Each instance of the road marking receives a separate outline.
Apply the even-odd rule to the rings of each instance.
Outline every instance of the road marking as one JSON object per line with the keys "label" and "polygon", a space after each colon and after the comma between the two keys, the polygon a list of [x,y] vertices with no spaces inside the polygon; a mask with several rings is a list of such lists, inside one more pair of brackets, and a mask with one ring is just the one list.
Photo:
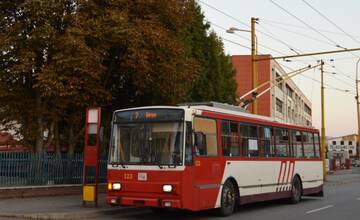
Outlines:
{"label": "road marking", "polygon": [[316,209],[311,210],[306,212],[306,214],[310,214],[316,212],[326,209],[334,207],[334,205],[329,205],[327,206],[326,206]]}

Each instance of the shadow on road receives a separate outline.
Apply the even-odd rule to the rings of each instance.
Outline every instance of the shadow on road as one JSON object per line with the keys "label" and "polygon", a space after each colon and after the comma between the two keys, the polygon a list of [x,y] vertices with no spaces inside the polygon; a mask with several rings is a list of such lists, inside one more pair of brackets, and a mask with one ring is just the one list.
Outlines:
{"label": "shadow on road", "polygon": [[[202,219],[207,218],[211,219],[212,218],[218,218],[216,214],[215,210],[198,211],[199,212],[183,211],[175,210],[165,211],[165,209],[163,213],[154,213],[149,209],[145,208],[141,210],[142,211],[127,214],[126,216],[121,215],[127,219],[153,219],[158,218],[176,220]],[[290,204],[285,200],[274,200],[276,201],[271,201],[254,203],[240,206],[237,210],[232,217],[236,217],[239,215],[247,213],[256,212],[259,210],[265,211],[263,210],[270,209],[276,207],[283,206],[285,207],[294,205]],[[315,202],[322,198],[308,197],[304,197],[301,203],[310,203]],[[106,215],[104,215],[104,219],[106,219]]]}

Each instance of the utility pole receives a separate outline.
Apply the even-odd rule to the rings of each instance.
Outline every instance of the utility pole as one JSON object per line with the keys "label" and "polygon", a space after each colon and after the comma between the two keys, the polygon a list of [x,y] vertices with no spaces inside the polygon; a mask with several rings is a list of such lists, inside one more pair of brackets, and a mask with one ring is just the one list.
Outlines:
{"label": "utility pole", "polygon": [[325,120],[324,101],[324,72],[323,68],[324,64],[323,60],[320,61],[321,67],[320,65],[321,75],[321,150],[322,154],[323,172],[323,179],[325,182],[326,178],[326,145],[325,126]]}
{"label": "utility pole", "polygon": [[[258,81],[257,62],[257,54],[256,47],[257,41],[255,31],[255,25],[258,19],[253,17],[251,19],[251,51],[252,75],[252,89],[258,88],[257,87]],[[258,114],[258,103],[257,99],[255,99],[252,105],[252,113],[254,114]],[[257,92],[255,89],[254,94],[257,94]]]}
{"label": "utility pole", "polygon": [[359,139],[360,135],[360,126],[359,105],[359,99],[358,82],[359,82],[358,77],[358,65],[360,61],[360,58],[359,58],[356,64],[356,98],[357,113],[358,125],[358,132],[356,140],[356,156],[358,160],[360,157],[360,143]]}

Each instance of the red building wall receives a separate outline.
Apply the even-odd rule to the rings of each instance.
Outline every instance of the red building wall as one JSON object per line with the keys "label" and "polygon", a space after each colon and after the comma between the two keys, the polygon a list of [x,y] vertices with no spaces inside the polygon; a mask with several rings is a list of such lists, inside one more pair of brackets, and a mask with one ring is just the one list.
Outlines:
{"label": "red building wall", "polygon": [[[231,57],[232,59],[232,63],[236,71],[237,91],[238,98],[239,97],[248,92],[252,89],[251,62],[251,55],[235,55]],[[259,85],[270,80],[271,69],[270,66],[270,59],[265,61],[260,61],[257,63],[258,75],[258,85]],[[258,114],[270,117],[271,115],[271,96],[270,91],[262,95],[258,100]],[[259,89],[258,92],[259,93],[270,86],[268,85],[264,87]],[[257,58],[265,58],[270,57],[270,55],[261,55]],[[248,108],[249,111],[251,111],[252,107],[251,108],[251,104]]]}

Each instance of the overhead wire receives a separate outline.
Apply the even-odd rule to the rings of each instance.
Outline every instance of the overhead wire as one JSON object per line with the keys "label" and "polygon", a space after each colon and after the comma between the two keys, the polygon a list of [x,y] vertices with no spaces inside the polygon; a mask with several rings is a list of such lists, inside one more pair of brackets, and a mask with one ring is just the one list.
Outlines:
{"label": "overhead wire", "polygon": [[[331,42],[335,45],[335,47],[341,48],[345,48],[339,45],[339,44],[322,33],[304,21],[297,16],[292,13],[274,1],[273,0],[269,0],[269,1],[282,10],[289,15],[293,17],[311,29],[325,38]],[[351,52],[348,53],[350,53],[354,56],[356,56],[360,58],[359,56]],[[341,70],[340,72],[338,68],[337,70],[338,70],[340,74],[343,74]]]}
{"label": "overhead wire", "polygon": [[[286,32],[298,35],[303,37],[306,38],[313,40],[317,42],[320,42],[327,45],[333,46],[334,45],[326,41],[306,35],[305,34],[294,31],[292,31],[286,28],[276,25],[271,24],[272,29],[273,28],[276,28]],[[264,23],[266,24],[264,25],[270,25],[268,24]],[[261,21],[263,21],[262,18]]]}
{"label": "overhead wire", "polygon": [[[262,47],[275,52],[281,55],[285,55],[286,54],[280,51],[265,45],[260,43],[258,43],[258,46]],[[229,30],[224,27],[220,25],[216,24],[213,22],[209,20],[207,20],[210,24],[216,27],[225,31]],[[248,41],[251,41],[251,39],[245,37],[239,34],[235,33],[232,33],[236,36],[240,38],[244,39]]]}
{"label": "overhead wire", "polygon": [[[276,24],[280,25],[294,28],[303,29],[309,30],[311,28],[304,26],[298,25],[290,23],[282,22],[283,21],[278,21],[267,19],[261,18],[262,22],[267,23]],[[321,32],[326,33],[337,35],[345,35],[345,34],[328,30],[325,30],[320,28],[316,28],[317,30]],[[360,36],[354,35],[350,35],[355,38],[360,38]]]}
{"label": "overhead wire", "polygon": [[334,44],[333,46],[337,47],[338,48],[344,48],[338,44],[333,40],[310,25],[291,12],[280,5],[276,2],[272,0],[268,0],[283,11],[297,20],[308,27],[312,30],[320,35],[326,39],[330,42]]}
{"label": "overhead wire", "polygon": [[[344,92],[355,92],[352,90],[346,90],[335,87],[326,83],[323,84],[327,87],[326,88],[335,90]],[[298,75],[300,76],[318,83],[321,84],[321,81],[313,78],[304,74],[300,74],[302,75]],[[288,66],[283,64],[278,64],[280,65],[284,68],[285,68],[291,71],[294,71],[294,69]],[[350,93],[352,94],[354,93]]]}
{"label": "overhead wire", "polygon": [[358,43],[360,43],[360,41],[355,38],[351,35],[349,34],[342,28],[334,22],[324,14],[317,9],[312,5],[305,0],[302,0],[305,4],[316,12],[323,18],[333,25],[339,30],[349,37],[349,38]]}
{"label": "overhead wire", "polygon": [[[249,25],[244,22],[243,22],[227,13],[201,0],[197,0],[200,2],[204,5],[211,9],[216,11],[221,14],[225,15],[226,17],[230,18],[235,21],[239,23],[248,27],[250,27],[250,25]],[[293,51],[294,49],[287,43],[262,31],[257,31],[260,33],[268,37],[285,45],[291,50]],[[224,40],[234,44],[245,48],[249,49],[251,48],[246,46],[233,41],[225,38],[221,38],[224,39]],[[328,87],[339,91],[348,91],[346,90],[338,89],[338,88],[331,86],[327,84]],[[336,48],[340,46],[335,44]],[[302,75],[303,76],[306,78],[308,76]],[[281,65],[280,62],[279,65]],[[273,0],[269,0],[271,1]]]}

